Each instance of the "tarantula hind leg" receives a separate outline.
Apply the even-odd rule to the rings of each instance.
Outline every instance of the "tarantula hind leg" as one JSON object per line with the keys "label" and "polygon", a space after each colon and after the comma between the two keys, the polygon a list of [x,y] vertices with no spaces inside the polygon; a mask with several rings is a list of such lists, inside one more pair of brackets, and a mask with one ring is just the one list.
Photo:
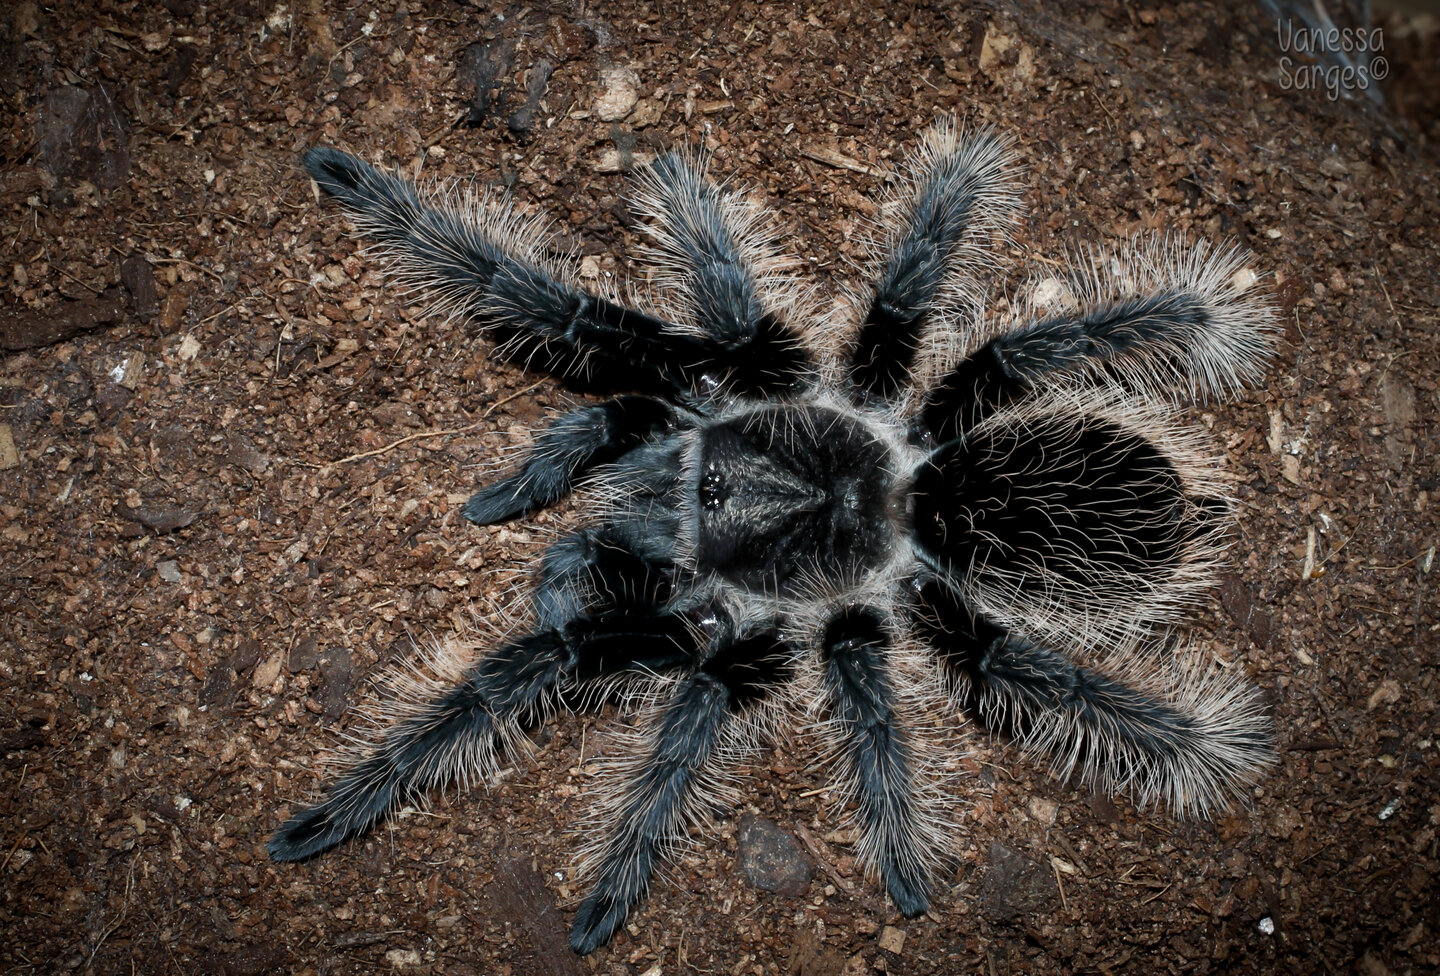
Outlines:
{"label": "tarantula hind leg", "polygon": [[466,519],[480,526],[507,521],[557,502],[568,494],[576,481],[597,466],[613,462],[642,443],[668,430],[674,418],[674,409],[662,400],[641,396],[621,396],[592,407],[578,409],[561,417],[541,435],[518,473],[479,489],[461,510]]}
{"label": "tarantula hind leg", "polygon": [[609,829],[587,858],[586,873],[594,879],[592,888],[579,909],[570,934],[571,949],[585,955],[609,941],[634,905],[644,897],[657,862],[684,838],[686,826],[700,820],[725,792],[727,767],[753,748],[762,724],[756,714],[772,702],[773,689],[789,680],[793,671],[794,653],[772,630],[740,633],[722,612],[707,613],[700,626],[708,632],[704,660],[674,684],[649,736],[646,752],[628,771],[628,779],[612,801],[607,820]]}
{"label": "tarantula hind leg", "polygon": [[512,745],[525,725],[543,715],[565,678],[582,683],[638,672],[662,673],[689,662],[682,646],[654,641],[636,644],[628,641],[634,615],[669,598],[667,570],[634,552],[604,529],[583,531],[555,543],[543,564],[535,602],[536,626],[533,632],[507,642],[472,665],[459,683],[435,699],[411,708],[408,715],[386,730],[374,751],[327,787],[324,800],[292,816],[271,839],[268,851],[276,861],[306,860],[367,830],[404,802],[450,782],[495,772],[498,752]]}
{"label": "tarantula hind leg", "polygon": [[1112,673],[1077,665],[1059,652],[1026,639],[971,608],[939,581],[930,581],[921,592],[927,609],[921,622],[944,670],[973,696],[981,718],[990,728],[1012,734],[1027,750],[1049,758],[1062,780],[1074,775],[1081,781],[1108,794],[1127,793],[1141,806],[1162,801],[1178,814],[1207,816],[1224,807],[1274,761],[1271,726],[1257,692],[1240,677],[1190,661],[1158,658],[1159,647],[1123,657]]}
{"label": "tarantula hind leg", "polygon": [[858,807],[861,859],[875,868],[898,909],[908,917],[921,916],[929,907],[931,869],[944,840],[919,794],[913,744],[895,710],[895,685],[887,659],[892,644],[882,615],[868,608],[849,608],[835,615],[825,629],[822,644],[823,681],[829,713],[828,725],[837,733],[840,778]]}

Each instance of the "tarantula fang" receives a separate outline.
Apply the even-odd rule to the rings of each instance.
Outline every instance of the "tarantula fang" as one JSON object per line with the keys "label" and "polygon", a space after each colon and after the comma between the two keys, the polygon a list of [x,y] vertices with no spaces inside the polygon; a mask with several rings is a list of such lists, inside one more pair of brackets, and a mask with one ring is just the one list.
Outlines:
{"label": "tarantula fang", "polygon": [[539,435],[516,473],[478,490],[462,513],[482,526],[521,517],[584,487],[597,516],[543,553],[528,606],[530,622],[391,725],[370,751],[279,830],[268,846],[276,861],[304,860],[366,830],[403,804],[449,782],[494,776],[532,725],[557,705],[622,691],[639,699],[643,735],[633,755],[605,771],[609,794],[583,866],[592,883],[569,936],[576,953],[606,944],[646,892],[656,864],[733,795],[733,770],[769,737],[798,722],[818,735],[858,832],[858,857],[907,917],[927,910],[956,819],[931,716],[942,698],[1092,786],[1203,816],[1239,794],[1271,761],[1269,724],[1257,695],[1236,673],[1208,665],[1170,635],[1211,584],[1228,516],[1225,479],[1174,409],[1186,398],[1223,395],[1260,378],[1274,338],[1273,317],[1241,252],[1166,238],[1079,253],[1066,276],[1032,280],[998,317],[983,313],[998,250],[1018,216],[1020,191],[1008,140],[941,120],[926,135],[881,213],[870,282],[848,316],[814,313],[756,204],[709,181],[703,160],[669,152],[639,174],[634,207],[645,223],[664,307],[646,312],[584,289],[548,251],[542,227],[489,196],[426,193],[339,150],[312,148],[302,162],[319,187],[342,204],[406,282],[485,328],[502,355],[609,398],[566,413]]}

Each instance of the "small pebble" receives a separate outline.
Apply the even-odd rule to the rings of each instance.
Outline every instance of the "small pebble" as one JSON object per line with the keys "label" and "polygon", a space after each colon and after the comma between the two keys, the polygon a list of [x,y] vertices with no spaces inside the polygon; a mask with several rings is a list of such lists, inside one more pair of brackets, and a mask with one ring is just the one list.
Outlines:
{"label": "small pebble", "polygon": [[791,895],[805,894],[816,867],[800,846],[794,836],[771,821],[747,815],[740,823],[737,868],[749,883],[759,889]]}
{"label": "small pebble", "polygon": [[1052,799],[1036,796],[1030,798],[1028,804],[1028,812],[1031,817],[1042,824],[1053,825],[1058,817],[1058,803]]}
{"label": "small pebble", "polygon": [[386,961],[394,968],[401,971],[419,968],[423,963],[420,954],[417,950],[409,949],[393,949],[386,952]]}
{"label": "small pebble", "polygon": [[621,121],[633,111],[638,100],[639,78],[635,71],[627,67],[613,66],[601,69],[597,96],[594,105],[595,116],[602,121]]}

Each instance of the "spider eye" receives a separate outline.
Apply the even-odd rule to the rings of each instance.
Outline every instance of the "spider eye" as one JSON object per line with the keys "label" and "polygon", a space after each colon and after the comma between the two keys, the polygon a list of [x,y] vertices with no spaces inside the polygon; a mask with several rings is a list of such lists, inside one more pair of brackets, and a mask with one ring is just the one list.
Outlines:
{"label": "spider eye", "polygon": [[730,494],[727,481],[724,475],[717,471],[709,471],[702,476],[698,490],[702,506],[707,510],[712,511],[720,509],[728,498]]}

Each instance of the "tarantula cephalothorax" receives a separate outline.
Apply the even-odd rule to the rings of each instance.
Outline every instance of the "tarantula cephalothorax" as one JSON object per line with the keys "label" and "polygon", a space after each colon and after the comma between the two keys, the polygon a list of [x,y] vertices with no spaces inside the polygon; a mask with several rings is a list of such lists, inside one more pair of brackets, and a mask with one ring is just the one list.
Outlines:
{"label": "tarantula cephalothorax", "polygon": [[943,121],[930,129],[881,213],[882,244],[849,334],[808,310],[754,205],[713,185],[695,158],[667,153],[639,174],[636,209],[646,220],[666,312],[649,314],[580,289],[547,253],[541,228],[488,197],[436,198],[333,148],[309,150],[303,164],[322,189],[345,205],[408,282],[483,324],[505,355],[612,398],[565,414],[539,436],[518,472],[475,493],[463,513],[480,525],[517,518],[588,484],[600,514],[593,523],[554,543],[540,561],[526,628],[458,671],[455,680],[406,712],[313,806],[294,815],[269,843],[276,860],[302,860],[365,830],[398,806],[450,781],[493,776],[526,727],[555,705],[621,689],[644,702],[638,749],[603,775],[612,787],[584,865],[592,881],[569,940],[583,954],[607,942],[646,890],[657,860],[730,795],[734,767],[789,718],[816,730],[856,822],[859,856],[906,916],[925,912],[955,818],[926,718],[944,696],[1091,785],[1202,815],[1225,803],[1270,763],[1269,724],[1252,688],[1166,636],[1208,587],[1229,510],[1217,466],[1173,415],[1176,398],[1222,394],[1259,377],[1271,346],[1272,318],[1240,253],[1167,239],[1082,255],[1069,275],[1035,280],[997,323],[980,312],[993,252],[1020,208],[1006,140]]}

